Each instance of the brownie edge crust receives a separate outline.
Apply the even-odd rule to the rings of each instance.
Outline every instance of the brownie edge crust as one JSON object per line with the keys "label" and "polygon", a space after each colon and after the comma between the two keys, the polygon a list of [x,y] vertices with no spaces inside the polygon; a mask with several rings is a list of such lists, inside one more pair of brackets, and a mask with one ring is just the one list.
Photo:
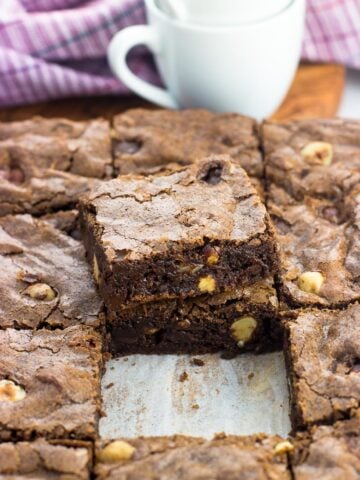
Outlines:
{"label": "brownie edge crust", "polygon": [[143,303],[158,300],[218,293],[268,277],[278,269],[277,247],[268,215],[244,170],[231,162],[228,156],[212,156],[175,173],[146,177],[129,175],[107,182],[82,199],[80,206],[80,217],[87,254],[104,300],[110,310],[114,311],[133,302]]}

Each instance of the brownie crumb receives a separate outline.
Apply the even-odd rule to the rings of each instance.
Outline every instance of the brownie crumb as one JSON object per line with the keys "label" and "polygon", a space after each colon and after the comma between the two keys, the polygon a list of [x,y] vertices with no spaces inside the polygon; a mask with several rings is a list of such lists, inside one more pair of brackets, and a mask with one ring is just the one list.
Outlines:
{"label": "brownie crumb", "polygon": [[180,382],[184,382],[189,379],[187,372],[185,371],[180,375],[179,380]]}
{"label": "brownie crumb", "polygon": [[192,364],[196,366],[200,366],[201,367],[205,365],[205,362],[202,360],[197,358],[193,358],[191,361]]}
{"label": "brownie crumb", "polygon": [[114,385],[114,383],[112,382],[110,383],[104,388],[108,389],[112,388]]}
{"label": "brownie crumb", "polygon": [[196,403],[192,405],[192,409],[195,409],[196,410],[200,408],[200,406]]}
{"label": "brownie crumb", "polygon": [[248,379],[251,380],[254,376],[255,375],[254,372],[252,372],[248,374]]}

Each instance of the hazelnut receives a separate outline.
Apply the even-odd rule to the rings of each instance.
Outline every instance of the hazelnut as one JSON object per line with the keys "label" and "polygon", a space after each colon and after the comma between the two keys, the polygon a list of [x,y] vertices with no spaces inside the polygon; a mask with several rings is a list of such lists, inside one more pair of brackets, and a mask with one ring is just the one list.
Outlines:
{"label": "hazelnut", "polygon": [[210,293],[214,292],[216,288],[216,284],[215,279],[210,275],[208,275],[204,277],[201,277],[198,283],[198,287],[201,293]]}
{"label": "hazelnut", "polygon": [[117,440],[110,443],[104,448],[97,452],[97,458],[99,462],[106,463],[114,463],[119,462],[126,461],[131,459],[136,450],[132,445],[124,441],[120,440]]}
{"label": "hazelnut", "polygon": [[219,250],[217,247],[209,246],[211,245],[206,245],[204,248],[203,252],[206,259],[206,263],[209,265],[215,265],[218,263],[219,259]]}
{"label": "hazelnut", "polygon": [[24,399],[26,395],[25,390],[14,382],[10,380],[0,380],[0,402],[16,402]]}
{"label": "hazelnut", "polygon": [[286,440],[281,442],[280,442],[275,445],[275,454],[278,455],[288,453],[294,450],[294,446],[292,445],[290,441]]}
{"label": "hazelnut", "polygon": [[298,287],[303,291],[307,293],[319,294],[321,288],[323,284],[325,279],[323,275],[319,272],[314,271],[309,271],[301,274],[298,278]]}
{"label": "hazelnut", "polygon": [[47,301],[52,301],[57,295],[55,291],[52,287],[47,284],[43,283],[36,283],[32,284],[24,290],[24,294],[29,296],[34,299],[38,300]]}
{"label": "hazelnut", "polygon": [[101,283],[100,282],[100,272],[96,256],[95,257],[95,253],[93,256],[93,276],[97,284]]}
{"label": "hazelnut", "polygon": [[179,329],[187,329],[191,326],[191,322],[187,319],[183,319],[185,320],[181,320],[176,323],[176,327]]}
{"label": "hazelnut", "polygon": [[231,334],[236,341],[239,347],[243,347],[251,338],[257,326],[257,322],[255,318],[251,316],[243,316],[235,321],[231,326]]}
{"label": "hazelnut", "polygon": [[333,148],[331,144],[326,142],[318,141],[308,143],[301,151],[301,156],[307,161],[311,163],[319,163],[325,166],[327,166],[331,164],[333,157]]}
{"label": "hazelnut", "polygon": [[160,329],[158,328],[153,327],[149,327],[144,329],[144,333],[147,335],[153,335],[157,333]]}

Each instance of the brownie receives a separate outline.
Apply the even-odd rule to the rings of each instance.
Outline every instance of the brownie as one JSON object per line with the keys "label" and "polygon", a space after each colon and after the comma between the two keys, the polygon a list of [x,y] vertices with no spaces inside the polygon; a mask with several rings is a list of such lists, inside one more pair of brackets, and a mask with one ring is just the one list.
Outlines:
{"label": "brownie", "polygon": [[285,354],[287,358],[288,372],[291,388],[293,425],[296,427],[323,422],[328,422],[347,417],[359,409],[360,395],[360,304],[353,304],[342,310],[308,310],[302,311],[286,323],[286,333]]}
{"label": "brownie", "polygon": [[77,202],[79,195],[87,191],[102,179],[110,178],[112,174],[112,163],[110,139],[110,127],[107,121],[102,119],[92,120],[85,122],[74,122],[63,119],[49,119],[35,118],[22,122],[6,123],[0,124],[0,204],[0,215],[19,213],[43,214],[65,208],[72,208]]}
{"label": "brownie", "polygon": [[282,333],[277,317],[277,295],[271,278],[258,283],[229,292],[211,296],[207,295],[141,304],[108,315],[107,325],[110,347],[112,355],[136,353],[205,353],[223,350],[227,354],[233,355],[237,353],[250,350],[258,352],[281,348],[282,340]]}
{"label": "brownie", "polygon": [[178,436],[172,437],[153,437],[130,440],[105,441],[98,445],[95,472],[97,480],[153,480],[157,479],[166,480],[195,480],[206,479],[246,480],[255,479],[290,480],[290,475],[287,470],[286,455],[277,453],[277,446],[283,442],[280,437],[267,437],[263,435],[247,437],[240,437],[219,435],[214,440],[208,441],[196,438]]}
{"label": "brownie", "polygon": [[103,306],[98,294],[86,259],[83,244],[62,232],[47,222],[36,219],[28,215],[9,215],[0,218],[0,329],[9,327],[16,328],[62,327],[82,323],[96,327],[100,327]]}
{"label": "brownie", "polygon": [[339,120],[318,120],[280,124],[266,123],[263,128],[264,146],[266,157],[265,164],[267,187],[267,206],[277,232],[281,248],[282,262],[280,289],[285,302],[292,307],[314,306],[333,307],[345,306],[350,302],[360,300],[360,122]]}
{"label": "brownie", "polygon": [[114,166],[117,173],[122,174],[134,173],[147,174],[170,168],[179,168],[211,154],[228,154],[253,177],[262,178],[263,174],[263,167],[259,144],[257,125],[253,119],[233,113],[216,114],[206,110],[155,110],[133,109],[114,117],[113,126],[113,142]]}
{"label": "brownie", "polygon": [[48,213],[38,218],[49,223],[56,228],[69,235],[75,239],[80,240],[81,236],[79,222],[79,213],[77,209],[70,210],[60,211],[53,213]]}
{"label": "brownie", "polygon": [[100,411],[100,377],[102,366],[102,348],[100,335],[91,328],[83,326],[73,326],[63,330],[50,330],[42,329],[37,331],[8,329],[0,331],[0,441],[30,440],[37,436],[49,439],[93,439],[96,435],[98,419]]}
{"label": "brownie", "polygon": [[226,291],[266,278],[276,271],[278,266],[277,247],[267,213],[243,169],[230,161],[228,156],[212,156],[175,172],[156,176],[124,176],[102,184],[80,202],[80,217],[87,253],[104,299],[109,309],[114,311],[126,304],[138,303]]}
{"label": "brownie", "polygon": [[29,442],[7,442],[0,444],[0,480],[41,479],[68,480],[86,480],[90,478],[90,472],[92,460],[91,449],[90,443],[73,441],[69,441],[62,444],[58,442],[49,442],[43,439],[39,439]]}
{"label": "brownie", "polygon": [[332,426],[327,426],[313,427],[309,433],[297,434],[295,442],[295,448],[292,454],[292,469],[294,476],[294,480],[311,480],[315,479],[338,480],[358,480],[360,477],[360,417],[337,422]]}

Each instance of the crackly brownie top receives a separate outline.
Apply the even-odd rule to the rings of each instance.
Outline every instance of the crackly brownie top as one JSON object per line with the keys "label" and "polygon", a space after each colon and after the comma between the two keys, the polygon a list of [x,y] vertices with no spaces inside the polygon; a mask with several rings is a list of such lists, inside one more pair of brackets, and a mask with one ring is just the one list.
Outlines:
{"label": "crackly brownie top", "polygon": [[99,229],[100,241],[110,261],[116,258],[135,260],[148,255],[165,252],[175,247],[184,248],[191,246],[203,245],[204,239],[234,242],[239,244],[247,242],[266,232],[268,228],[268,219],[266,211],[243,169],[230,161],[228,156],[211,156],[206,159],[174,173],[147,177],[129,175],[115,179],[100,186],[82,201],[83,208],[95,216],[95,221]]}
{"label": "crackly brownie top", "polygon": [[295,476],[295,480],[312,480],[318,478],[322,478],[330,480],[346,479],[347,480],[358,480],[360,477],[360,417],[337,422],[332,426],[322,426],[312,428],[310,434],[298,434],[294,452],[292,456],[293,470]]}
{"label": "crackly brownie top", "polygon": [[0,217],[0,328],[12,327],[17,328],[35,328],[46,325],[63,327],[72,324],[84,323],[94,326],[99,325],[102,303],[97,294],[90,270],[85,258],[84,248],[80,242],[63,233],[48,223],[34,218],[29,215]]}
{"label": "crackly brownie top", "polygon": [[246,170],[249,175],[262,178],[263,169],[256,123],[253,119],[233,113],[215,114],[205,110],[185,110],[181,111],[167,110],[154,110],[134,109],[114,117],[113,146],[115,161],[115,167],[119,173],[149,173],[170,167],[177,167],[188,164],[210,154],[228,154]]}
{"label": "crackly brownie top", "polygon": [[287,323],[290,361],[290,371],[292,376],[293,390],[296,409],[306,424],[336,418],[347,413],[352,409],[358,409],[360,400],[360,304],[354,304],[343,310],[334,311],[318,310],[310,310],[300,313],[295,320],[291,320]]}
{"label": "crackly brownie top", "polygon": [[91,458],[89,446],[82,442],[71,441],[63,445],[56,443],[50,443],[43,439],[38,439],[31,442],[21,442],[13,443],[7,442],[0,444],[0,479],[33,479],[76,480],[87,480],[90,474],[89,471]]}
{"label": "crackly brownie top", "polygon": [[121,440],[110,442],[103,442],[97,450],[96,478],[110,480],[147,480],[160,478],[166,480],[218,479],[220,478],[244,480],[256,478],[261,479],[270,478],[274,480],[290,478],[286,468],[286,460],[284,455],[277,455],[275,449],[281,441],[281,437],[266,437],[261,435],[249,437],[221,436],[211,441],[207,441],[196,438],[178,436],[174,437],[165,437],[141,438],[133,440]]}
{"label": "crackly brownie top", "polygon": [[65,120],[34,119],[23,122],[4,124],[0,124],[0,215],[11,213],[31,213],[40,214],[75,205],[80,194],[84,193],[97,184],[101,179],[111,177],[111,157],[109,133],[109,124],[104,120],[97,120],[86,122],[72,122]]}
{"label": "crackly brownie top", "polygon": [[50,119],[37,117],[19,122],[0,123],[0,145],[2,153],[8,148],[10,157],[14,151],[14,162],[22,153],[24,156],[32,154],[38,168],[51,168],[57,170],[69,172],[88,177],[105,178],[111,175],[110,127],[108,121],[104,119],[97,119],[85,121],[73,121],[61,118],[54,118]]}
{"label": "crackly brownie top", "polygon": [[344,304],[360,298],[360,186],[360,123],[340,120],[322,121],[296,122],[284,125],[267,124],[263,127],[266,158],[266,172],[268,183],[268,209],[278,233],[283,260],[282,277],[285,293],[289,301],[301,305],[320,305],[331,306],[337,304]]}
{"label": "crackly brownie top", "polygon": [[99,398],[101,358],[101,337],[91,327],[73,326],[63,330],[48,330],[42,329],[37,331],[8,329],[0,331],[0,436],[1,440],[30,439],[35,435],[50,438],[77,438],[84,439],[91,438],[95,435],[100,402]]}

